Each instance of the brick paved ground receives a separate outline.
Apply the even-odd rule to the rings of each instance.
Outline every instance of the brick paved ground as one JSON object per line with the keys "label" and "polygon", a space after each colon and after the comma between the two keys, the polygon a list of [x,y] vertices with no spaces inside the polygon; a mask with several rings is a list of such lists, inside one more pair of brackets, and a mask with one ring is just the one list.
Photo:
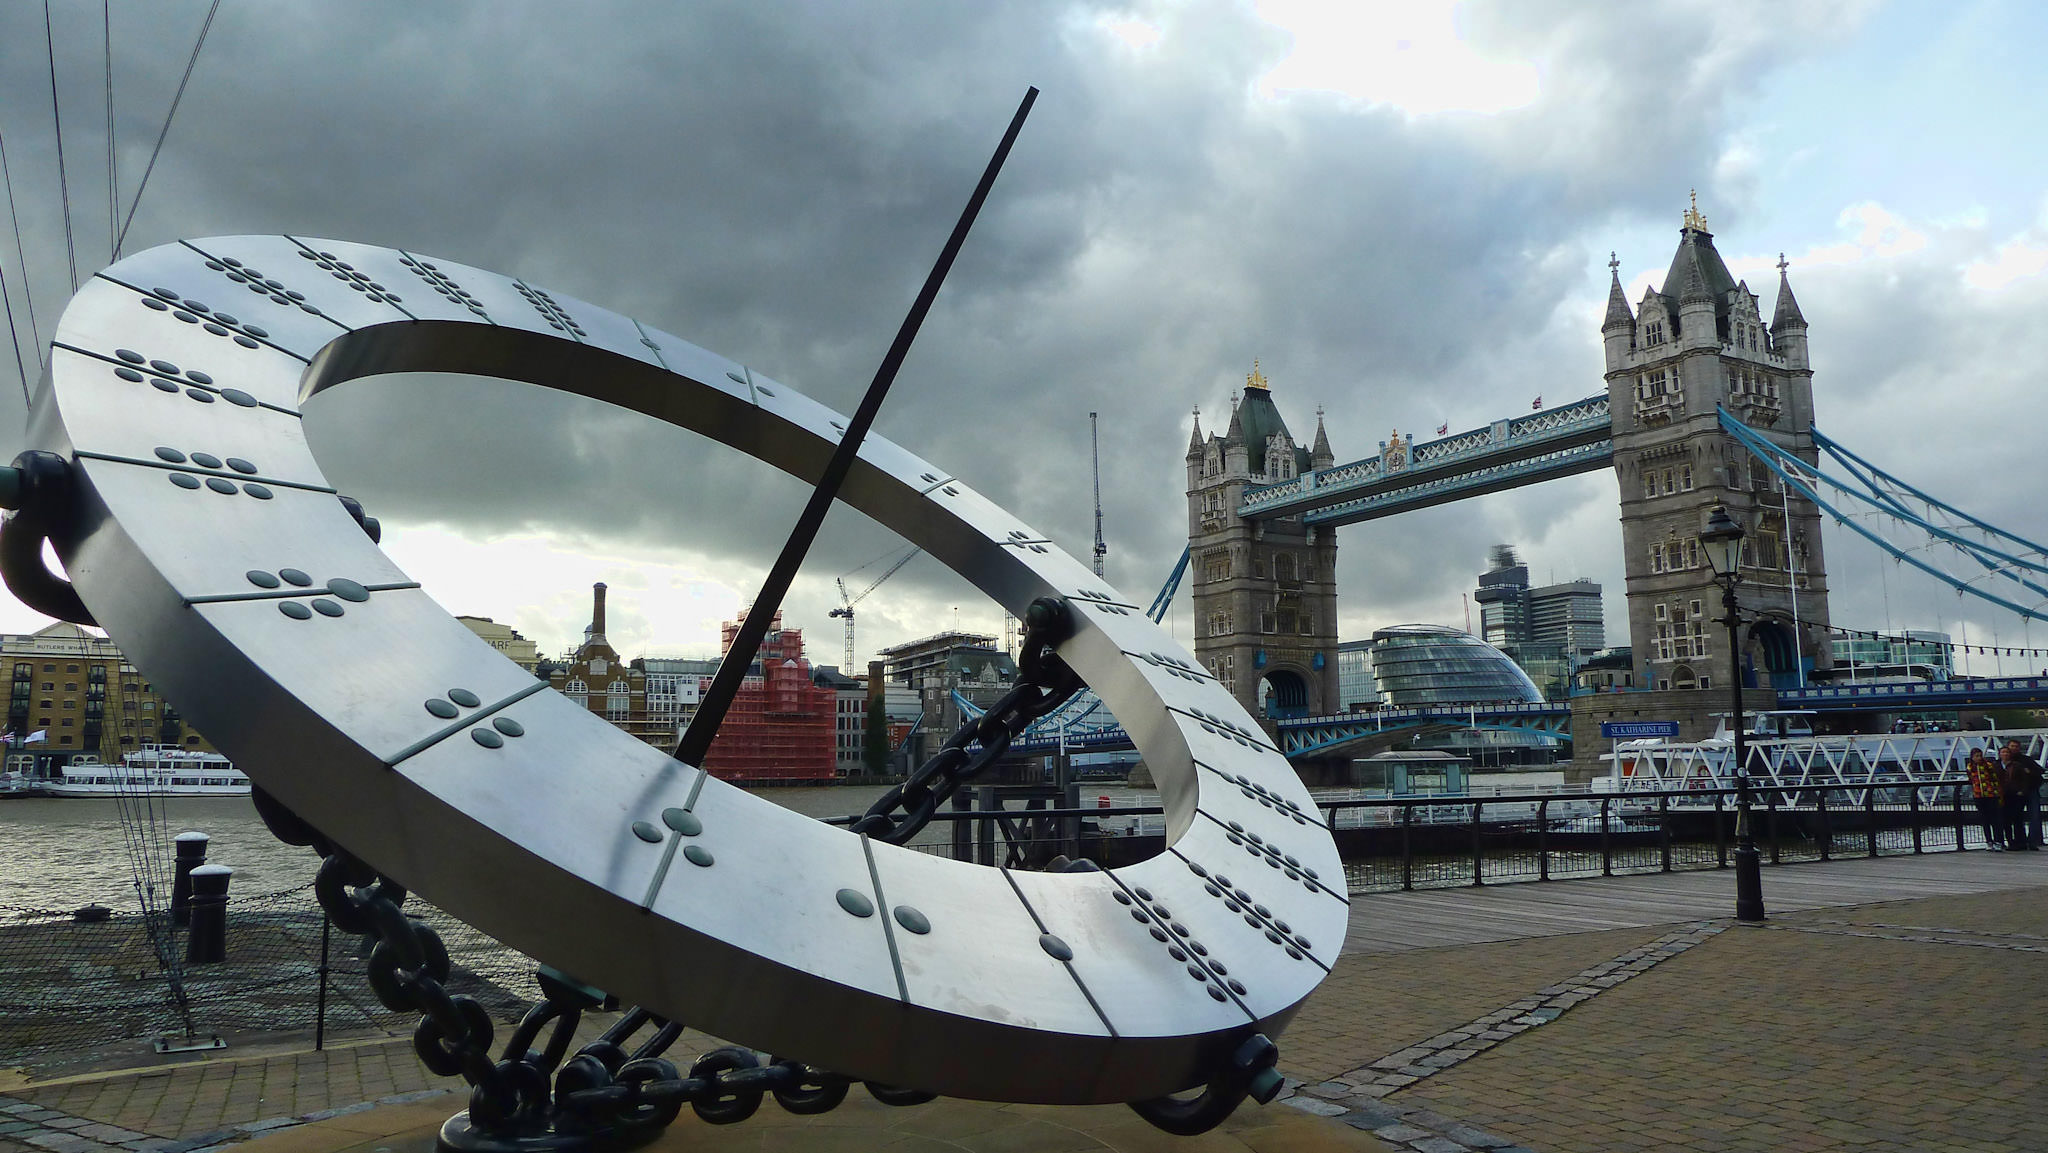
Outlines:
{"label": "brick paved ground", "polygon": [[[1482,1013],[1659,936],[1664,930],[1652,928],[1578,934],[1386,955],[1349,954],[1341,958],[1307,1008],[1290,1025],[1280,1041],[1286,1070],[1308,1082],[1323,1081],[1375,1058],[1465,1023]],[[1455,964],[1456,980],[1444,979],[1445,964]]]}
{"label": "brick paved ground", "polygon": [[[1485,1149],[1596,1153],[1612,1150],[2048,1150],[2048,1111],[2036,1110],[2048,1044],[2040,1003],[2048,988],[2048,886],[1804,911],[1777,916],[1763,929],[1708,921],[1383,954],[1348,954],[1282,1039],[1283,1068],[1302,1079],[1292,1099],[1263,1109],[1248,1106],[1216,1133],[1187,1141],[1156,1133],[1123,1108],[1059,1109],[948,1102],[891,1111],[856,1093],[842,1109],[816,1118],[792,1118],[768,1107],[745,1125],[712,1129],[686,1116],[663,1142],[676,1150],[781,1149],[1157,1150],[1282,1153],[1341,1148],[1437,1153]],[[17,1089],[0,1094],[0,1153],[175,1153],[255,1138],[241,1153],[426,1153],[435,1123],[462,1105],[459,1095],[363,1110],[359,1103],[442,1089],[399,1040],[307,1053],[229,1059]],[[694,1054],[711,1043],[688,1036],[675,1051]]]}
{"label": "brick paved ground", "polygon": [[[1677,1148],[1738,1151],[1827,1149],[2020,1151],[2048,1149],[2048,1115],[2039,1107],[2048,1042],[2041,1012],[2048,976],[2048,888],[1794,914],[1774,920],[1770,929],[1732,929],[1578,1008],[1566,1018],[1393,1095],[1392,1100],[1460,1117],[1543,1149],[1589,1153]],[[1868,931],[1871,922],[1915,927],[1885,937]],[[2027,934],[2000,941],[1961,929]]]}

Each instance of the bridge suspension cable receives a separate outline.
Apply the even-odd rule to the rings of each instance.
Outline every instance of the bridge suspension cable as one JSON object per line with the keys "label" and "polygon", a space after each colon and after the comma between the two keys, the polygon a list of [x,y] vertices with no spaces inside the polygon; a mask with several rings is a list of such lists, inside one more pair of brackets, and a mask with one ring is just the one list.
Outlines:
{"label": "bridge suspension cable", "polygon": [[[2006,608],[2026,619],[2048,618],[2048,548],[1963,512],[1880,469],[1816,429],[1812,430],[1813,443],[1851,478],[1846,480],[1807,462],[1748,427],[1723,407],[1718,413],[1722,428],[1792,491],[1815,504],[1839,524],[1865,538],[1898,561],[1926,573],[1957,591]],[[1982,572],[1959,576],[1918,555],[1945,550],[1972,561]],[[1870,522],[1897,526],[1925,537],[1902,545],[1872,528]],[[2014,583],[2034,595],[2031,607],[1994,591],[1997,581]],[[1963,534],[1974,531],[1984,539],[1973,540]],[[1916,512],[1915,501],[1927,511]]]}

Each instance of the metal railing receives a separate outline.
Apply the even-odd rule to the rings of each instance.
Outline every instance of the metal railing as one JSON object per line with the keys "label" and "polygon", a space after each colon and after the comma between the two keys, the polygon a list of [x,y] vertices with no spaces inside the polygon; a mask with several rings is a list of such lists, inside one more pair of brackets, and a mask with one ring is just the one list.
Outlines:
{"label": "metal railing", "polygon": [[[1734,852],[1737,788],[1712,787],[1594,793],[1545,790],[1491,795],[1318,796],[1316,809],[1338,845],[1352,893],[1727,868]],[[1968,850],[1987,846],[1964,778],[1946,779],[1854,786],[1833,783],[1776,786],[1752,791],[1754,836],[1767,864]],[[940,811],[912,849],[1002,867],[1040,868],[1062,855],[1116,868],[1158,854],[1164,843],[1164,816],[1158,805],[1107,808],[963,809]]]}

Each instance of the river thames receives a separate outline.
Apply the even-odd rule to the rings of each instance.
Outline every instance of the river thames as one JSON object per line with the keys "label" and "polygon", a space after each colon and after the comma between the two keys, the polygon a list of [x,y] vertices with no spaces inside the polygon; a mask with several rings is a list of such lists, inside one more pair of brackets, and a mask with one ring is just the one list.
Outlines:
{"label": "river thames", "polygon": [[[68,910],[94,902],[125,913],[137,908],[136,888],[120,801],[112,799],[28,798],[0,800],[0,918],[29,910]],[[292,889],[311,882],[317,862],[309,849],[287,845],[270,836],[247,797],[157,798],[150,806],[161,823],[155,834],[166,839],[188,829],[210,834],[209,862],[234,868],[233,894],[250,895]],[[861,812],[886,791],[886,786],[844,786],[759,790],[760,797],[821,819]],[[1088,781],[1081,786],[1082,805],[1093,806],[1105,795],[1117,807],[1158,804],[1158,794]],[[945,836],[943,826],[935,825],[922,840]],[[127,801],[132,814],[140,803]]]}

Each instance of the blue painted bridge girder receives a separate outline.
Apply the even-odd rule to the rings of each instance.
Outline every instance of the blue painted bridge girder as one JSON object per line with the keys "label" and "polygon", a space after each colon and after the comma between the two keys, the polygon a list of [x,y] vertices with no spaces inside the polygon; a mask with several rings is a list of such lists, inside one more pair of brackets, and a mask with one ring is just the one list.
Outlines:
{"label": "blue painted bridge girder", "polygon": [[1567,744],[1571,742],[1570,705],[1563,702],[1540,702],[1408,707],[1278,721],[1281,752],[1290,759],[1316,756],[1391,733],[1423,729],[1476,729],[1517,732],[1553,738]]}
{"label": "blue painted bridge girder", "polygon": [[1309,472],[1280,483],[1246,489],[1238,512],[1248,520],[1300,515],[1304,523],[1335,526],[1377,519],[1435,505],[1611,466],[1613,454],[1610,399],[1604,394],[1426,442],[1409,443],[1366,459]]}
{"label": "blue painted bridge girder", "polygon": [[1777,694],[1777,708],[1829,712],[1889,712],[2048,705],[2048,677],[1972,678],[1925,682],[1893,683],[1839,683],[1793,690],[1780,690]]}

